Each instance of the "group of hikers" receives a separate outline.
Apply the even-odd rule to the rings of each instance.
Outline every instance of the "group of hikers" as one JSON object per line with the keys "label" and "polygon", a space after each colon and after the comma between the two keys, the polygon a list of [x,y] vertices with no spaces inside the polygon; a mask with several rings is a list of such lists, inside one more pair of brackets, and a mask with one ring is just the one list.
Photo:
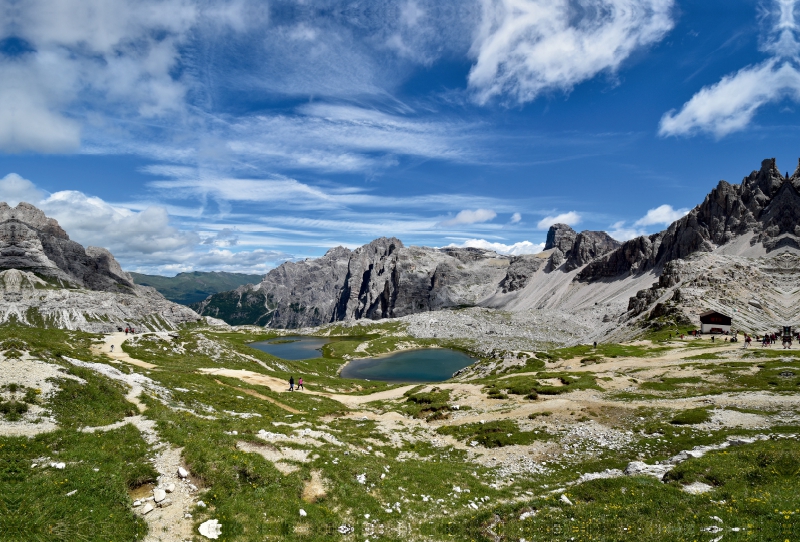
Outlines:
{"label": "group of hikers", "polygon": [[289,391],[301,390],[302,388],[304,391],[304,386],[303,379],[301,376],[297,382],[296,388],[295,386],[295,382],[293,376],[290,376],[289,383]]}
{"label": "group of hikers", "polygon": [[[133,327],[129,326],[124,328],[124,331],[126,335],[131,334],[135,334],[135,331]],[[120,326],[117,327],[118,331],[119,332],[123,332],[123,328]]]}
{"label": "group of hikers", "polygon": [[[783,332],[783,334],[779,333],[767,333],[760,337],[757,333],[754,338],[744,332],[744,348],[748,348],[753,340],[760,342],[762,347],[769,347],[776,343],[780,338],[784,349],[791,349],[793,339],[800,341],[800,333]],[[738,342],[738,331],[724,333],[726,342]],[[702,334],[699,330],[691,330],[690,334],[698,340]],[[715,342],[717,336],[711,335],[711,341]],[[680,338],[684,340],[684,334],[680,334]]]}

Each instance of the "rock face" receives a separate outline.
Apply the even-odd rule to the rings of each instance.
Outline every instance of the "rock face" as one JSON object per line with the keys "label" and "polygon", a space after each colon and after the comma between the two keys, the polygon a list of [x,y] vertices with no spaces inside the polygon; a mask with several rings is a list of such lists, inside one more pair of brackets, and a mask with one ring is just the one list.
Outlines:
{"label": "rock face", "polygon": [[567,254],[572,248],[576,240],[577,234],[569,225],[559,223],[551,226],[547,235],[544,250],[549,250],[557,247],[563,254]]}
{"label": "rock face", "polygon": [[[526,280],[517,272],[506,278],[512,258],[479,249],[406,247],[397,238],[380,238],[353,251],[340,247],[332,249],[322,257],[301,262],[288,262],[269,272],[258,286],[241,287],[233,291],[215,295],[194,306],[201,314],[223,319],[232,324],[254,323],[283,328],[314,326],[331,322],[365,318],[379,319],[453,307],[474,305],[497,290],[502,282],[513,289]],[[521,262],[514,268],[518,271],[526,267]]]}
{"label": "rock face", "polygon": [[130,292],[134,287],[131,277],[121,269],[118,263],[107,250],[96,247],[85,249],[79,244],[70,240],[67,234],[54,219],[47,218],[42,211],[31,205],[23,202],[13,208],[2,202],[0,206],[0,269],[16,269],[50,277],[92,290],[101,291]]}
{"label": "rock face", "polygon": [[131,324],[142,330],[170,328],[179,323],[196,320],[200,317],[190,309],[169,302],[151,288],[136,286],[107,249],[96,247],[85,248],[72,240],[54,219],[46,217],[42,211],[27,203],[20,203],[15,209],[0,201],[0,294],[4,300],[0,307],[0,323],[12,320],[22,323],[96,331],[108,331]]}
{"label": "rock face", "polygon": [[760,243],[769,252],[785,247],[800,249],[800,228],[797,224],[800,219],[800,167],[790,176],[780,174],[774,159],[763,160],[760,170],[754,171],[737,186],[721,180],[704,201],[685,216],[660,233],[627,241],[622,246],[589,264],[579,274],[579,280],[589,282],[602,278],[632,275],[663,266],[670,261],[686,257],[697,252],[710,252],[737,237],[753,233],[752,244]]}
{"label": "rock face", "polygon": [[588,230],[577,233],[567,224],[554,224],[549,229],[545,246],[545,250],[552,250],[548,265],[548,271],[558,269],[564,263],[563,270],[568,272],[581,267],[593,260],[620,247],[621,243],[613,239],[605,232]]}

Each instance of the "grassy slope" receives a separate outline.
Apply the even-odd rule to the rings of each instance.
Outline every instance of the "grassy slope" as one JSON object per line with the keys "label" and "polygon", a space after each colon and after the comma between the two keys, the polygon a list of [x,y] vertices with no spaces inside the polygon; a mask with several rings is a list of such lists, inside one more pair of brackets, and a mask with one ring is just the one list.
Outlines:
{"label": "grassy slope", "polygon": [[261,275],[221,272],[185,272],[172,277],[134,273],[130,273],[136,284],[153,287],[168,299],[177,303],[188,305],[202,301],[210,295],[231,290],[246,284],[257,284],[262,279]]}
{"label": "grassy slope", "polygon": [[[194,412],[213,414],[213,420],[174,410],[149,397],[143,398],[163,440],[184,448],[184,460],[209,491],[202,496],[210,508],[193,510],[195,525],[211,517],[221,520],[225,540],[329,540],[341,524],[354,525],[361,541],[371,522],[383,527],[380,540],[455,539],[488,540],[485,529],[496,513],[500,521],[493,529],[508,539],[587,540],[712,540],[702,529],[714,524],[710,516],[722,518],[724,526],[749,529],[749,540],[782,540],[798,529],[795,512],[800,506],[797,480],[800,451],[797,441],[769,441],[737,447],[683,463],[662,483],[653,478],[633,477],[593,481],[566,488],[582,473],[617,468],[643,456],[651,463],[693,446],[719,443],[729,434],[747,435],[748,430],[695,430],[692,424],[704,418],[703,412],[688,412],[677,425],[675,410],[641,407],[619,423],[636,436],[628,448],[605,451],[576,463],[562,462],[544,474],[517,475],[504,487],[492,487],[496,474],[467,460],[466,453],[446,445],[433,447],[423,437],[400,445],[390,443],[374,422],[354,416],[339,402],[306,394],[277,394],[264,387],[195,372],[200,367],[224,367],[266,373],[283,378],[291,374],[306,374],[309,390],[328,389],[358,393],[388,389],[386,383],[340,380],[335,371],[365,338],[374,338],[368,350],[385,351],[403,338],[379,336],[385,332],[403,333],[401,329],[376,325],[331,344],[322,358],[291,363],[245,346],[247,342],[266,339],[274,334],[217,333],[186,326],[173,343],[150,339],[124,348],[133,356],[160,366],[147,375],[167,388],[188,390],[174,393],[174,400]],[[58,431],[30,439],[0,437],[0,540],[140,540],[147,527],[133,512],[125,490],[154,477],[144,441],[131,425],[107,433],[83,434],[74,430],[81,425],[101,425],[124,419],[131,412],[118,385],[90,372],[70,369],[88,383],[84,386],[65,385],[49,405],[62,426]],[[258,442],[258,429],[289,434],[297,421],[328,432],[347,445],[347,450],[328,443],[313,449],[314,457],[286,476],[259,455],[239,452],[236,441]],[[746,373],[732,361],[695,360],[691,366],[718,372],[713,388],[797,393],[796,380],[775,377],[777,367],[798,367],[773,353],[753,351],[757,373]],[[93,337],[83,333],[0,326],[0,351],[29,350],[42,359],[61,364],[58,354],[99,362],[88,349]],[[544,359],[519,368],[540,374],[501,379],[498,374],[480,379],[486,394],[570,393],[571,389],[598,389],[603,382],[578,371],[566,373],[543,368]],[[559,442],[560,434],[524,431],[512,420],[485,424],[445,425],[441,433],[468,442],[475,440],[492,448],[537,441]],[[450,394],[440,390],[425,393],[415,388],[398,401],[371,405],[375,413],[391,410],[429,423],[446,421]],[[596,353],[580,350],[550,352],[549,360],[597,355],[599,362],[621,355],[654,356],[665,346],[648,347],[608,346]],[[327,496],[313,503],[301,501],[302,486],[316,469],[327,479]],[[639,386],[641,396],[683,396],[691,382],[668,380],[661,386]],[[305,413],[292,416],[276,405],[231,388],[251,389]],[[680,485],[697,480],[715,487],[710,494],[691,496],[680,490]],[[65,471],[30,467],[41,456],[69,463]],[[536,380],[557,377],[566,379],[565,386],[550,389]],[[269,372],[236,352],[259,359],[275,369]],[[561,503],[556,487],[561,487],[575,505]],[[468,501],[488,496],[477,511],[467,505]],[[800,427],[773,428],[774,432],[797,433]],[[259,415],[242,420],[233,413],[246,412]],[[454,493],[453,486],[470,489],[470,493]],[[531,518],[518,520],[525,511],[536,511]],[[746,539],[729,531],[725,539]],[[411,425],[404,432],[422,437]],[[359,474],[366,474],[366,485],[356,481]],[[398,502],[401,512],[385,510]],[[211,341],[224,348],[208,350]],[[591,413],[604,423],[603,413]],[[182,343],[186,353],[172,347]],[[291,441],[280,446],[300,447]]]}

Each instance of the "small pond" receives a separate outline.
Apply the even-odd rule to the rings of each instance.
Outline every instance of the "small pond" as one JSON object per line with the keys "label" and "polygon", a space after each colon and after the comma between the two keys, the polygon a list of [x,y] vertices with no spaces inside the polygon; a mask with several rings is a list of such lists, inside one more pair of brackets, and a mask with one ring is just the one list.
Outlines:
{"label": "small pond", "polygon": [[392,382],[434,382],[443,381],[451,378],[453,373],[472,364],[475,360],[458,351],[442,348],[428,348],[403,351],[380,357],[354,360],[347,364],[341,372],[341,377],[346,378],[373,380]]}
{"label": "small pond", "polygon": [[266,341],[250,343],[249,346],[286,360],[304,360],[322,357],[321,349],[326,344],[330,342],[330,339],[323,337],[295,336],[287,336],[273,339]]}

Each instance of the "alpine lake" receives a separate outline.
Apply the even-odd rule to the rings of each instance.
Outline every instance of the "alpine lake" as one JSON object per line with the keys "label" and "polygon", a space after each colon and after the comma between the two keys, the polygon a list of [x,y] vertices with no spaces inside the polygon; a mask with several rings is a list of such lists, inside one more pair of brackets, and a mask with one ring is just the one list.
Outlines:
{"label": "alpine lake", "polygon": [[[474,363],[474,359],[461,352],[445,348],[423,348],[402,351],[376,357],[351,360],[341,371],[342,378],[382,381],[397,383],[419,383],[444,381],[452,377],[453,373]],[[249,346],[286,360],[303,360],[316,358],[322,356],[321,348],[336,338],[300,336],[288,336],[259,342],[251,343]]]}

